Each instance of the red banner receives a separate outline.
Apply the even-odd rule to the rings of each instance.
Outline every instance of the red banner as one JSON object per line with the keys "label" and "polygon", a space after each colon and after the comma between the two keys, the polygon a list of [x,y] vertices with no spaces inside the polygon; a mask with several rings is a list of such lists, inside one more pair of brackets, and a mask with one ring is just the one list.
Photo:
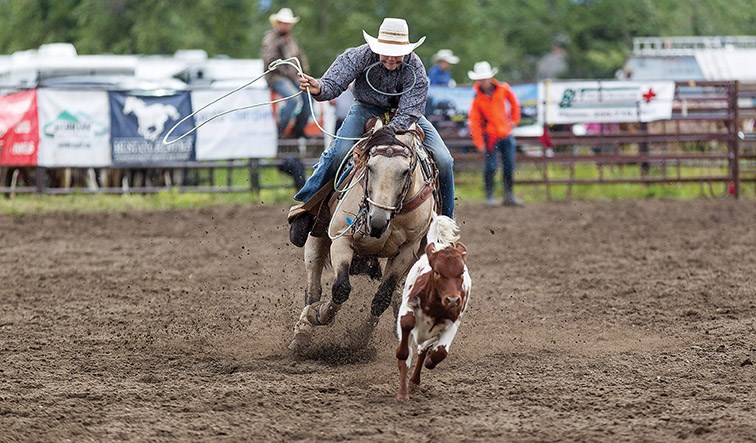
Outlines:
{"label": "red banner", "polygon": [[36,90],[30,90],[0,97],[0,166],[36,166],[39,141],[37,100]]}

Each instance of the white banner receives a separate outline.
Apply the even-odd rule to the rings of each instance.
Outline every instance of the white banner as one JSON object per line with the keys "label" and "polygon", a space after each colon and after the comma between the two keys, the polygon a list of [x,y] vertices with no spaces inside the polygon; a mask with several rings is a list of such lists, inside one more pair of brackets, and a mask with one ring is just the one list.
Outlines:
{"label": "white banner", "polygon": [[554,82],[545,84],[546,96],[546,123],[553,124],[645,122],[671,118],[673,100],[675,88],[674,82],[619,81],[586,81],[584,82]]}
{"label": "white banner", "polygon": [[38,165],[48,167],[106,167],[111,165],[110,136],[110,118],[107,91],[85,91],[45,89],[39,88],[38,93],[39,131],[40,142],[38,157]]}
{"label": "white banner", "polygon": [[[213,120],[198,129],[196,145],[196,160],[218,160],[248,158],[268,158],[275,157],[277,153],[277,131],[270,102],[271,97],[268,89],[252,89],[246,88],[235,93],[212,105],[195,116],[197,126],[214,116],[229,110],[261,103],[267,103],[261,106],[235,111]],[[190,94],[194,111],[228,93],[231,89],[209,89],[207,90],[195,90]],[[182,135],[173,133],[171,139]]]}

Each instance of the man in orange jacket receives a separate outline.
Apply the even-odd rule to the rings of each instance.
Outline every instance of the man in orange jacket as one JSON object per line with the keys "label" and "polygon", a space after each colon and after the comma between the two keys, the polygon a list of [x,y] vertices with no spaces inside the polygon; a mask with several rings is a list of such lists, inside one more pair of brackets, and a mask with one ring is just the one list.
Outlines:
{"label": "man in orange jacket", "polygon": [[491,206],[496,204],[493,196],[494,186],[494,178],[497,167],[497,152],[501,152],[503,164],[504,198],[503,204],[509,206],[522,206],[524,202],[513,195],[513,178],[515,165],[516,142],[512,133],[513,129],[519,124],[521,116],[521,109],[518,99],[507,82],[499,82],[493,78],[498,70],[492,69],[489,63],[484,61],[476,63],[473,71],[468,71],[469,78],[475,81],[474,89],[476,93],[469,115],[469,124],[472,137],[475,146],[480,152],[485,153],[484,175],[486,198],[486,203]]}

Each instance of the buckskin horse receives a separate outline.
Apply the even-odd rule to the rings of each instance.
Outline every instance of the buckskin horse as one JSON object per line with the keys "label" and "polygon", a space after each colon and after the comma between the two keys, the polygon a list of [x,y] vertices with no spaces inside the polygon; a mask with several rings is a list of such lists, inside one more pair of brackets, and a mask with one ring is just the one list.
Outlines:
{"label": "buckskin horse", "polygon": [[[292,349],[300,349],[308,344],[314,327],[331,324],[340,308],[348,299],[352,290],[350,279],[350,265],[367,256],[377,267],[377,258],[387,258],[384,271],[374,270],[373,277],[381,277],[381,282],[372,300],[371,308],[356,335],[368,341],[382,313],[393,303],[395,317],[400,306],[394,292],[418,257],[437,205],[433,196],[437,178],[428,156],[422,145],[422,130],[414,125],[405,132],[396,134],[376,119],[368,122],[368,137],[356,145],[353,151],[354,166],[351,182],[348,177],[339,197],[323,203],[319,211],[318,220],[330,219],[326,235],[317,233],[318,222],[305,243],[304,258],[307,275],[305,306],[294,328],[295,335],[290,345]],[[321,279],[323,270],[329,257],[334,273],[331,298],[321,301],[322,290]]]}

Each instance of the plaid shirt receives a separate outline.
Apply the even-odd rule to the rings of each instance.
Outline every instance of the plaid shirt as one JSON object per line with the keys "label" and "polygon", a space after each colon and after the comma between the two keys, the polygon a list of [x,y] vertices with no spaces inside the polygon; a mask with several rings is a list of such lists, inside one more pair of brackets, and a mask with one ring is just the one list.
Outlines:
{"label": "plaid shirt", "polygon": [[319,81],[322,91],[316,96],[312,97],[319,101],[326,101],[337,97],[345,90],[351,82],[355,81],[353,93],[358,102],[390,111],[396,109],[396,114],[388,125],[395,130],[406,129],[423,115],[427,98],[428,80],[422,60],[416,54],[411,53],[404,57],[403,62],[396,70],[390,71],[381,65],[374,66],[369,72],[370,82],[377,90],[390,93],[408,91],[402,95],[390,96],[374,91],[367,82],[367,76],[365,72],[369,66],[379,61],[379,55],[372,52],[366,43],[358,47],[349,49],[339,55]]}

